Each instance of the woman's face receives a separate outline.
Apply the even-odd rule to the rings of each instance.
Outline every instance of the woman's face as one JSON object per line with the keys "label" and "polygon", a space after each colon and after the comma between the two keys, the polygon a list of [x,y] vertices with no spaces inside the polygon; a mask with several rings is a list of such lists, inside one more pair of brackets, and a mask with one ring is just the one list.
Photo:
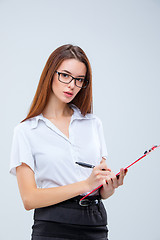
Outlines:
{"label": "woman's face", "polygon": [[[58,80],[58,75],[59,74],[55,73],[53,79],[52,86],[52,90],[56,97],[63,102],[68,103],[74,99],[74,98],[78,93],[81,89],[75,85],[75,80],[73,80],[69,83],[63,83]],[[58,68],[57,71],[60,72],[71,75],[76,78],[85,78],[87,69],[86,68],[85,64],[75,59],[65,59]],[[67,95],[63,92],[70,92],[74,95]]]}

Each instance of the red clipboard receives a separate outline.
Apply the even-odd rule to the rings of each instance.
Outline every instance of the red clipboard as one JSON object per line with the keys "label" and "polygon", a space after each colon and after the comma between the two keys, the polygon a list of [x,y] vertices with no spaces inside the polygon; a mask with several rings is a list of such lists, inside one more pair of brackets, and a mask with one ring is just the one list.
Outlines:
{"label": "red clipboard", "polygon": [[[142,156],[138,159],[126,167],[125,166],[124,170],[127,169],[139,161],[146,156],[152,151],[159,147],[160,147],[160,145],[156,146],[158,145],[153,146],[151,149],[150,149],[147,151],[145,151],[143,156]],[[103,184],[99,186],[86,195],[82,198],[79,200],[81,201],[91,194],[91,193],[95,192],[95,191],[103,186]],[[116,175],[118,177],[120,173],[119,171]]]}

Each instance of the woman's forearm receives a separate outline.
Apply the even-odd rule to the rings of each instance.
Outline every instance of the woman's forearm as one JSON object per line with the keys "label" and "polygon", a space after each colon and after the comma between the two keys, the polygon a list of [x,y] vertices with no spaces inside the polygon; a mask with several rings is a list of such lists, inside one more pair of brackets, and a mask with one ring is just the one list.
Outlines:
{"label": "woman's forearm", "polygon": [[81,181],[75,183],[63,186],[58,187],[46,188],[37,188],[32,190],[29,195],[25,203],[24,204],[25,209],[28,210],[49,206],[64,201],[68,199],[84,193],[89,191],[90,190],[88,185],[86,181]]}

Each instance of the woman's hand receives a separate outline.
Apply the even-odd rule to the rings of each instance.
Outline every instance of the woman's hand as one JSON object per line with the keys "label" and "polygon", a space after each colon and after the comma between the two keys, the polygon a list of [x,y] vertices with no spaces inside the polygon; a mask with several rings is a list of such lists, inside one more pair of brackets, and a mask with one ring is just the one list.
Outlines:
{"label": "woman's hand", "polygon": [[[125,171],[122,167],[120,170],[120,173],[118,179],[117,178],[115,174],[109,169],[106,170],[109,171],[109,175],[108,173],[106,177],[106,182],[104,183],[102,189],[101,187],[100,192],[102,199],[106,199],[112,195],[115,191],[115,189],[122,185],[123,185],[124,178],[128,171],[128,169],[125,169]],[[101,163],[104,162],[104,158],[101,162]]]}
{"label": "woman's hand", "polygon": [[117,178],[115,174],[107,167],[106,161],[103,157],[99,165],[95,167],[94,168],[90,176],[86,180],[90,190],[88,191],[91,191],[99,186],[103,184],[103,186],[100,190],[101,197],[104,199],[108,198],[109,197],[114,193],[115,189],[116,188],[122,185],[123,185],[124,176],[126,175],[127,171],[128,170],[124,171],[123,167],[120,171],[120,175],[118,179]]}
{"label": "woman's hand", "polygon": [[89,187],[89,191],[91,191],[100,185],[105,184],[106,184],[106,180],[108,179],[108,176],[110,176],[110,171],[107,171],[108,169],[105,161],[103,160],[102,160],[99,165],[95,166],[92,171],[91,175],[86,179],[87,184]]}

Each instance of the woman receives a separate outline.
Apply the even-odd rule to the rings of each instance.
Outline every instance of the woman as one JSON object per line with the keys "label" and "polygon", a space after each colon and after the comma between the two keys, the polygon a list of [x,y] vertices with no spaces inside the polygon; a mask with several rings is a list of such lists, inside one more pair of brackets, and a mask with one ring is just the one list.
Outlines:
{"label": "woman", "polygon": [[[58,47],[49,57],[40,78],[39,84],[27,117],[14,128],[14,132],[11,152],[10,173],[16,175],[21,196],[25,209],[28,210],[34,209],[34,223],[32,227],[32,240],[61,240],[65,239],[108,240],[107,215],[103,203],[101,199],[106,199],[112,195],[117,187],[123,184],[124,177],[126,173],[123,168],[120,171],[120,176],[118,180],[115,175],[106,165],[107,151],[103,134],[103,127],[100,118],[91,112],[92,104],[92,75],[90,63],[85,53],[80,47],[68,44]],[[82,203],[79,199],[103,183],[103,187],[89,195],[86,201]],[[85,168],[75,163],[82,162],[91,164],[95,166],[94,168]]]}

